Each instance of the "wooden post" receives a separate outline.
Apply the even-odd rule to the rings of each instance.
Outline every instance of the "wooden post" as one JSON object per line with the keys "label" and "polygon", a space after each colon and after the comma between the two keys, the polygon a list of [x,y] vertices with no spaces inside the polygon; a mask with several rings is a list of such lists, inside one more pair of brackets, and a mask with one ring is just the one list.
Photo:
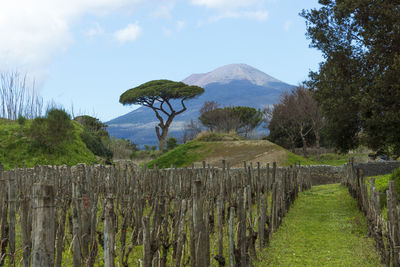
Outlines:
{"label": "wooden post", "polygon": [[235,267],[234,254],[235,247],[234,242],[234,207],[230,207],[229,218],[229,257],[230,267]]}
{"label": "wooden post", "polygon": [[115,234],[114,219],[114,199],[112,194],[108,194],[105,205],[105,210],[104,233],[104,257],[105,267],[114,267],[115,263],[114,258]]}
{"label": "wooden post", "polygon": [[151,245],[150,234],[150,224],[149,219],[148,217],[144,217],[142,218],[143,230],[143,267],[151,267],[152,265]]}
{"label": "wooden post", "polygon": [[9,207],[8,205],[9,211],[9,262],[9,266],[15,266],[15,235],[16,213],[16,182],[15,180],[16,170],[14,170],[9,172],[8,181],[8,189]]}
{"label": "wooden post", "polygon": [[273,185],[276,181],[276,172],[277,166],[276,162],[273,162],[272,178],[271,185]]}
{"label": "wooden post", "polygon": [[52,185],[36,184],[33,187],[33,197],[34,201],[33,210],[33,246],[32,265],[37,266],[50,267],[54,266],[55,247],[54,249],[55,239],[54,233],[55,231],[54,216],[55,212],[54,203],[54,189]]}
{"label": "wooden post", "polygon": [[8,222],[7,218],[8,210],[8,194],[7,189],[6,174],[3,170],[3,166],[0,164],[0,204],[1,234],[1,238],[2,242],[0,242],[0,266],[3,266],[7,251],[8,239]]}
{"label": "wooden post", "polygon": [[73,267],[80,267],[81,265],[81,253],[80,240],[81,236],[79,218],[78,207],[79,199],[78,186],[76,182],[73,182],[72,187],[72,217],[73,239],[72,243],[73,249]]}

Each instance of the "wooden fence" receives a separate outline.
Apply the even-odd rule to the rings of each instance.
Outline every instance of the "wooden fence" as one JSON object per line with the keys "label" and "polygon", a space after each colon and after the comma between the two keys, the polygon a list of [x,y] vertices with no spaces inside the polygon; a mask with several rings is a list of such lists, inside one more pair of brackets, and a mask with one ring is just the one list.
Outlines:
{"label": "wooden fence", "polygon": [[309,175],[298,167],[277,168],[275,162],[272,167],[244,163],[243,169],[231,169],[224,161],[223,168],[213,168],[203,163],[203,168],[194,168],[154,170],[138,169],[131,165],[119,170],[114,167],[78,165],[73,167],[61,166],[41,166],[33,168],[19,168],[9,171],[0,170],[0,266],[117,266],[191,266],[200,267],[213,265],[220,266],[251,266],[257,251],[268,245],[271,233],[276,231],[299,192],[311,188]]}
{"label": "wooden fence", "polygon": [[[350,160],[347,166],[346,175],[344,178],[343,182],[348,188],[351,195],[357,200],[359,209],[364,213],[367,218],[368,230],[368,235],[374,238],[376,247],[380,254],[382,262],[388,266],[400,266],[400,225],[399,221],[400,217],[400,206],[398,200],[398,196],[395,189],[394,181],[389,181],[389,187],[386,193],[383,197],[376,189],[375,184],[375,179],[373,178],[369,180],[369,193],[368,190],[368,184],[362,170],[354,166],[353,160]],[[385,219],[382,213],[381,199],[385,200],[386,195],[387,219]]]}

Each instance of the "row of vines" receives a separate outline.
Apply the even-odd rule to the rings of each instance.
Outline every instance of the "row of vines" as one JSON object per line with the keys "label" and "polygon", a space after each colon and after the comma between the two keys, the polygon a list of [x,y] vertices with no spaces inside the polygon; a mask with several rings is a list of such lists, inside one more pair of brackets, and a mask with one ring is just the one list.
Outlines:
{"label": "row of vines", "polygon": [[[388,266],[400,266],[400,207],[394,181],[389,181],[389,188],[383,196],[375,187],[375,178],[367,179],[364,175],[362,169],[356,168],[352,158],[347,165],[346,174],[342,183],[347,186],[352,197],[356,199],[359,208],[367,218],[368,232],[368,236],[373,237],[375,241],[375,245],[380,254],[382,262]],[[383,213],[385,206],[387,210],[386,219]]]}
{"label": "row of vines", "polygon": [[203,163],[203,168],[163,169],[141,169],[129,164],[121,168],[110,166],[91,166],[80,164],[76,166],[40,166],[33,168],[19,168],[9,171],[0,170],[0,265],[19,266],[174,266],[251,266],[257,255],[257,251],[268,245],[270,236],[277,229],[299,192],[311,188],[310,175],[298,166],[287,168],[277,168],[276,164],[263,166],[244,163],[243,168],[232,169],[223,161],[223,168],[213,168]]}

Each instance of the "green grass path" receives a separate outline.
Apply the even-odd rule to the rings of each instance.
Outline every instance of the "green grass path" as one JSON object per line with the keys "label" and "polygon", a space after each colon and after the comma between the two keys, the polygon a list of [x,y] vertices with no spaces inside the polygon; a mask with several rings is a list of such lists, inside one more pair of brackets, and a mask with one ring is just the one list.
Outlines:
{"label": "green grass path", "polygon": [[278,232],[274,233],[271,240],[271,245],[259,254],[259,261],[255,262],[255,266],[381,266],[378,254],[375,249],[373,240],[366,237],[367,229],[365,217],[358,211],[356,203],[349,195],[346,188],[337,184],[331,185],[315,186],[309,191],[301,193],[285,218]]}

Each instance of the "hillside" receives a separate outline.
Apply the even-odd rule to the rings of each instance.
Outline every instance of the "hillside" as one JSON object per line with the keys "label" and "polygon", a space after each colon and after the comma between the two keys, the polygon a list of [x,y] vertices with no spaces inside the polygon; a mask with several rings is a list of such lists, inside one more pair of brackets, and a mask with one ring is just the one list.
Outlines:
{"label": "hillside", "polygon": [[[186,101],[187,110],[175,118],[169,130],[169,134],[179,138],[182,134],[183,126],[191,121],[191,119],[196,120],[199,116],[199,111],[205,101],[215,101],[219,103],[223,106],[248,106],[261,109],[271,104],[278,102],[280,95],[284,92],[293,88],[293,86],[278,80],[246,64],[230,64],[204,74],[193,74],[182,81],[190,85],[198,85],[204,88],[205,92],[197,98]],[[152,110],[145,107],[140,108],[121,116],[107,122],[109,134],[115,137],[129,139],[141,146],[145,144],[154,145],[158,144],[155,131],[154,129],[158,122]],[[173,106],[180,108],[180,101],[174,101]]]}
{"label": "hillside", "polygon": [[150,162],[149,167],[156,165],[160,167],[169,167],[173,165],[177,167],[182,167],[191,166],[193,162],[197,167],[201,166],[203,159],[212,166],[221,166],[223,158],[229,163],[231,167],[242,167],[243,161],[250,162],[259,162],[263,164],[275,162],[281,166],[287,166],[299,161],[304,165],[311,165],[317,163],[294,154],[279,146],[266,140],[251,140],[229,141],[211,141],[213,142],[193,140],[168,152],[157,159]]}
{"label": "hillside", "polygon": [[70,165],[74,165],[80,163],[96,163],[97,161],[95,156],[86,146],[80,138],[80,134],[83,130],[81,125],[73,121],[74,128],[73,133],[74,137],[72,141],[63,143],[57,151],[51,153],[48,151],[35,145],[27,136],[27,132],[31,123],[28,119],[22,126],[15,121],[0,119],[0,161],[3,165],[5,169],[9,169],[13,168],[17,165],[20,166],[24,163],[28,167],[32,167],[35,165],[59,165],[63,164]]}

